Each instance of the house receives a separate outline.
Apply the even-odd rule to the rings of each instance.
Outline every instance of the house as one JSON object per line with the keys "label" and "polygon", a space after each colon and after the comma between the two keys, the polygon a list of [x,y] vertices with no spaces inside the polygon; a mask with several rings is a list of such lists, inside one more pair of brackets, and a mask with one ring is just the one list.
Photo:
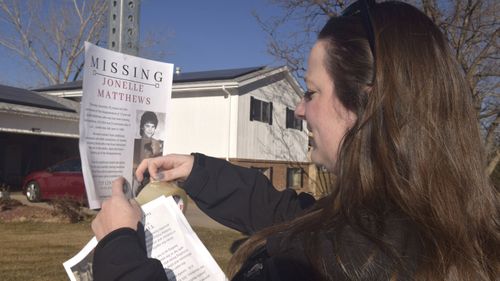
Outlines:
{"label": "house", "polygon": [[39,170],[64,159],[78,156],[78,137],[79,103],[73,101],[37,93],[23,89],[0,85],[0,183],[7,183],[15,189],[19,188],[24,175],[33,170]]}
{"label": "house", "polygon": [[[295,106],[300,99],[303,90],[290,73],[287,67],[252,67],[246,68],[220,70],[174,74],[171,105],[171,112],[167,112],[168,126],[167,152],[184,153],[199,152],[212,156],[222,158],[236,164],[257,169],[269,177],[278,189],[293,188],[304,191],[313,191],[311,180],[307,177],[308,171],[312,169],[307,157],[308,138],[302,120],[296,119],[293,113]],[[77,81],[33,90],[42,94],[43,97],[63,98],[77,103],[82,97],[82,81]]]}

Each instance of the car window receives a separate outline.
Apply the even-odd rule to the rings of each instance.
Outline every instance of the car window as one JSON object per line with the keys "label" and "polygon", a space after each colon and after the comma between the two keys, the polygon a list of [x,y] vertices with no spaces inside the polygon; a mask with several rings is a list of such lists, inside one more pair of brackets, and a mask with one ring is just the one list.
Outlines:
{"label": "car window", "polygon": [[58,172],[65,171],[67,170],[66,166],[67,168],[67,162],[62,162],[60,163],[59,163],[51,167],[50,170],[53,172]]}
{"label": "car window", "polygon": [[71,159],[52,166],[51,171],[56,172],[77,172],[81,171],[81,164],[80,159]]}
{"label": "car window", "polygon": [[72,171],[77,172],[81,172],[82,170],[81,166],[81,162],[80,159],[75,159],[73,162],[72,167]]}

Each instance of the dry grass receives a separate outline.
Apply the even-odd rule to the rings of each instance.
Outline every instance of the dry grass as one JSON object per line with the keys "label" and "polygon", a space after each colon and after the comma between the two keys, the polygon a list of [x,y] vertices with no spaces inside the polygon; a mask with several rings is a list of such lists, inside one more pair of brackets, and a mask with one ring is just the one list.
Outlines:
{"label": "dry grass", "polygon": [[[45,281],[69,280],[63,268],[62,263],[77,253],[88,241],[93,235],[90,229],[89,221],[75,224],[61,223],[31,222],[22,222],[0,223],[0,280],[5,281],[30,280]],[[194,227],[195,231],[224,271],[231,255],[229,249],[233,241],[242,238],[237,232]]]}
{"label": "dry grass", "polygon": [[89,223],[72,224],[58,223],[24,222],[20,223],[0,223],[0,240],[2,244],[1,248],[0,263],[1,280],[38,280],[42,281],[47,280],[68,280],[65,272],[62,266],[62,262],[66,260],[78,252],[80,249],[92,236]]}
{"label": "dry grass", "polygon": [[227,266],[232,254],[230,251],[230,248],[234,241],[241,240],[244,236],[238,232],[225,230],[213,229],[197,227],[193,227],[193,230],[196,232],[200,239],[207,248],[222,269],[226,272]]}

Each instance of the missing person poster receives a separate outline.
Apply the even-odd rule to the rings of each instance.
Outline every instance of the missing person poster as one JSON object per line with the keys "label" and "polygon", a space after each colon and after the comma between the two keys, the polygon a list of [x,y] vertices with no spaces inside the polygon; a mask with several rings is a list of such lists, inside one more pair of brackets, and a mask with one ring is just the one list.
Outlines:
{"label": "missing person poster", "polygon": [[131,198],[137,196],[139,183],[134,182],[134,173],[137,166],[143,159],[163,155],[167,137],[167,122],[172,88],[173,70],[173,64],[158,62],[116,52],[85,42],[85,57],[83,87],[80,116],[80,138],[79,145],[83,173],[89,205],[91,209],[100,208],[102,201],[111,195],[111,181],[120,176],[124,176],[128,184],[127,195]]}

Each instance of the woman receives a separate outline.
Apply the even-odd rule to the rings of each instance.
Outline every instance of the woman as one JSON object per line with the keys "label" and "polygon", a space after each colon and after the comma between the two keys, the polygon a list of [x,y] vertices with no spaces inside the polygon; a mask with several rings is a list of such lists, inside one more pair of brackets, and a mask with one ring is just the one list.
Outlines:
{"label": "woman", "polygon": [[140,161],[147,158],[156,157],[162,155],[163,149],[163,141],[153,138],[158,124],[158,118],[155,112],[147,111],[142,114],[140,121],[140,128],[139,133],[141,138],[134,141],[134,163],[139,164]]}
{"label": "woman", "polygon": [[[296,115],[306,121],[312,140],[311,160],[338,175],[331,194],[309,206],[303,198],[292,191],[277,192],[264,177],[253,171],[232,165],[224,161],[200,155],[171,155],[142,161],[135,174],[140,181],[146,168],[153,178],[165,180],[185,180],[184,188],[202,210],[223,224],[253,234],[233,257],[230,268],[232,280],[495,280],[499,273],[498,196],[485,173],[485,163],[477,121],[472,102],[461,71],[451,55],[444,37],[435,25],[422,13],[408,4],[397,2],[373,3],[369,1],[359,1],[347,8],[342,16],[330,19],[324,27],[310,53],[306,77],[307,91],[296,109]],[[138,218],[137,211],[125,201],[128,210],[135,210],[126,223],[111,225],[105,221],[117,215],[110,212],[101,212],[93,223],[93,229],[99,239],[105,236],[95,254],[94,273],[99,277],[108,267],[106,259],[113,256],[110,245],[138,249],[140,242],[119,243],[125,237],[135,241]],[[161,274],[162,269],[142,253],[134,268],[122,256],[122,274]],[[119,179],[114,184],[117,191],[122,183]]]}
{"label": "woman", "polygon": [[[135,173],[137,167],[142,160],[149,158],[161,156],[163,153],[163,140],[158,140],[153,137],[156,131],[159,121],[156,113],[151,111],[146,111],[141,115],[139,127],[139,132],[140,138],[134,139],[134,144],[133,173]],[[132,185],[133,194],[136,196],[140,192],[142,187],[139,183],[134,181]]]}
{"label": "woman", "polygon": [[157,127],[158,123],[158,119],[155,113],[150,111],[145,111],[141,117],[140,124],[140,134],[141,138],[148,139],[152,139]]}

